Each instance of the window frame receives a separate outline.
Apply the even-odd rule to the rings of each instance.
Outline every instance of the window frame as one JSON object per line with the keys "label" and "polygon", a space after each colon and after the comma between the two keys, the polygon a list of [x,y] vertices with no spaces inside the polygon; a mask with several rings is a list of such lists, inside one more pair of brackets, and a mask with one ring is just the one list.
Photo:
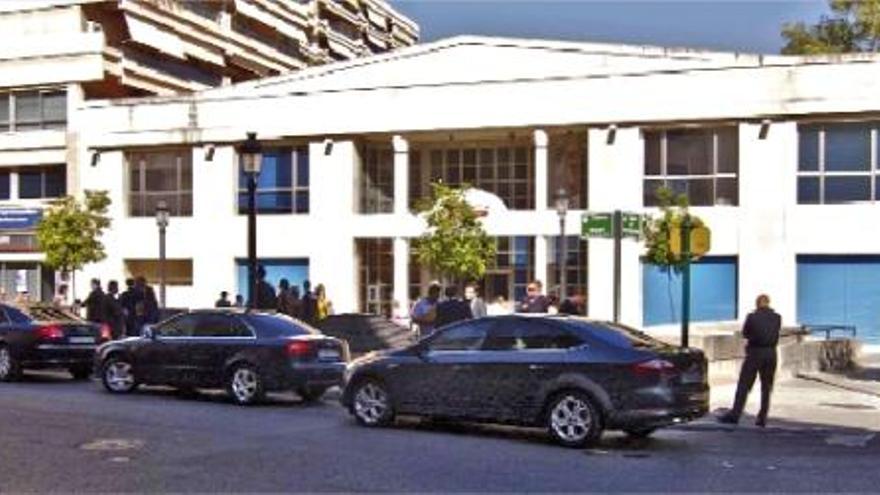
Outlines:
{"label": "window frame", "polygon": [[[264,149],[263,157],[269,154],[277,153],[279,158],[286,153],[290,158],[290,187],[260,187],[258,178],[256,192],[255,190],[257,215],[308,215],[311,211],[311,197],[310,193],[311,175],[309,150],[307,146],[271,146]],[[248,206],[246,201],[248,192],[246,183],[242,185],[243,164],[239,153],[237,161],[238,165],[236,169],[236,206],[238,215],[248,215]],[[290,211],[279,210],[273,211],[262,210],[259,205],[259,197],[261,193],[276,194],[285,194],[290,197]],[[297,199],[301,194],[306,198],[304,211],[299,211]],[[301,168],[305,166],[307,179],[303,185],[300,180]],[[300,157],[304,157],[301,163]]]}
{"label": "window frame", "polygon": [[[147,213],[147,199],[151,196],[174,196],[176,204],[168,204],[170,217],[192,217],[194,202],[194,179],[193,154],[192,148],[173,147],[150,150],[137,150],[126,152],[125,159],[127,168],[126,181],[126,188],[127,216],[135,218],[147,218],[155,216],[155,211]],[[156,191],[147,191],[147,169],[154,165],[155,157],[172,153],[175,157],[175,189]],[[186,166],[189,167],[190,184],[188,189],[183,188]],[[133,190],[132,177],[137,173],[138,190]],[[135,214],[138,210],[142,214]]]}
{"label": "window frame", "polygon": [[[880,142],[880,122],[874,121],[829,121],[825,122],[806,122],[798,124],[798,153],[796,177],[796,205],[849,205],[872,204],[880,202],[878,184],[880,180],[880,158],[878,158]],[[854,124],[861,125],[868,128],[869,163],[866,170],[827,170],[826,148],[826,132],[828,127]],[[869,196],[867,200],[827,201],[827,182],[828,178],[867,178],[869,182]],[[802,150],[801,141],[804,132],[816,132],[816,170],[802,170],[801,155]],[[800,198],[800,187],[801,179],[818,179],[818,199],[814,202],[802,202]]]}
{"label": "window frame", "polygon": [[[644,157],[643,178],[643,207],[658,207],[644,195],[649,183],[661,183],[662,186],[669,187],[671,182],[712,181],[712,203],[707,205],[695,205],[688,194],[692,206],[701,207],[736,207],[740,206],[739,181],[740,166],[739,129],[738,124],[706,127],[681,127],[657,129],[644,129],[645,136],[643,148]],[[710,174],[669,174],[669,156],[668,135],[670,131],[711,133],[711,159]],[[724,129],[734,130],[736,142],[736,172],[720,172],[720,135]],[[659,138],[659,174],[649,174],[647,170],[648,156],[648,136],[652,134],[656,134]],[[733,180],[736,185],[736,200],[729,204],[718,204],[718,198],[719,183],[723,180]]]}
{"label": "window frame", "polygon": [[[63,88],[38,88],[34,89],[0,92],[0,100],[5,100],[7,106],[6,119],[0,122],[0,133],[5,132],[14,133],[41,130],[62,130],[66,128],[68,120],[67,109],[67,91]],[[36,96],[36,107],[37,117],[22,122],[18,117],[17,107],[19,98],[25,96]],[[60,96],[64,99],[63,115],[58,118],[48,118],[46,110],[46,95]]]}
{"label": "window frame", "polygon": [[[192,338],[219,340],[240,340],[244,339],[251,340],[256,339],[255,332],[246,324],[230,314],[207,312],[200,314],[196,314],[196,323],[194,329]],[[209,318],[213,318],[225,320],[229,324],[230,328],[239,327],[248,335],[228,335],[224,336],[216,335],[198,335],[198,331],[200,323]]]}
{"label": "window frame", "polygon": [[[473,352],[482,352],[484,345],[496,323],[492,320],[482,319],[475,320],[466,320],[445,328],[435,333],[426,341],[420,344],[428,353],[450,353]],[[451,333],[466,327],[485,327],[484,334],[479,343],[468,349],[436,349],[433,347],[436,342]]]}

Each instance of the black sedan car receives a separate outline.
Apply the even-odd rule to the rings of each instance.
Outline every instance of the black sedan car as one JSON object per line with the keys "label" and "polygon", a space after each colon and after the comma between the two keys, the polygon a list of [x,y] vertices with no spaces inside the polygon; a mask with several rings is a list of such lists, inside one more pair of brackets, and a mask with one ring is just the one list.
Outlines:
{"label": "black sedan car", "polygon": [[103,342],[110,339],[110,327],[85,322],[75,315],[53,306],[37,304],[19,307],[0,303],[0,381],[14,381],[21,377],[23,371],[29,369],[64,369],[69,371],[75,379],[82,380],[88,378],[91,372],[95,349]]}
{"label": "black sedan car", "polygon": [[509,316],[472,320],[450,325],[406,349],[371,354],[350,363],[342,401],[360,424],[373,427],[390,424],[397,414],[542,427],[562,446],[581,447],[596,441],[605,429],[619,429],[635,436],[648,436],[658,427],[693,420],[707,413],[709,404],[707,362],[701,350],[670,347],[636,330],[609,323],[566,317]]}
{"label": "black sedan car", "polygon": [[234,310],[205,310],[183,313],[146,329],[143,336],[107,343],[97,350],[96,367],[106,390],[112,393],[129,393],[140,385],[168,385],[187,390],[203,388],[225,388],[236,403],[244,405],[259,402],[269,391],[294,390],[306,401],[317,400],[329,387],[341,384],[349,353],[345,341],[325,336],[302,322],[282,315]]}

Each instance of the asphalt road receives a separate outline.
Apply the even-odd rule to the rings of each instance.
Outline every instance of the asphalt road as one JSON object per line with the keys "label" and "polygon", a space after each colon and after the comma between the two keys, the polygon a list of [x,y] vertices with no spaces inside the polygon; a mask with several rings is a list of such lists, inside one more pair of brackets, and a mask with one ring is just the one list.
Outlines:
{"label": "asphalt road", "polygon": [[93,491],[107,492],[138,491],[258,492],[263,491],[393,491],[397,492],[624,491],[678,492],[755,491],[876,491],[880,485],[877,463],[880,441],[868,432],[833,430],[815,425],[784,425],[761,430],[752,427],[728,428],[705,422],[663,431],[648,441],[630,441],[621,435],[607,434],[598,448],[571,451],[547,443],[541,432],[473,426],[431,426],[408,420],[394,429],[359,428],[333,399],[309,406],[301,404],[294,395],[277,397],[268,404],[250,408],[234,406],[218,393],[184,397],[170,390],[152,389],[121,397],[105,394],[97,383],[74,383],[59,375],[31,375],[24,383],[0,384],[0,492]]}

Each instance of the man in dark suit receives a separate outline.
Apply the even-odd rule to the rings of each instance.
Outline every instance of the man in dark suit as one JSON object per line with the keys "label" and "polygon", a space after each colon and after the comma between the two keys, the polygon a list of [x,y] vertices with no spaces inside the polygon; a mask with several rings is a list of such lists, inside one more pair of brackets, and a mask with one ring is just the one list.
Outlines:
{"label": "man in dark suit", "polygon": [[755,381],[756,377],[760,376],[761,386],[761,407],[755,422],[757,426],[764,427],[766,423],[777,364],[777,347],[781,326],[781,316],[771,309],[769,296],[762,294],[756,300],[756,310],[748,315],[743,327],[743,335],[747,341],[745,361],[742,366],[733,407],[728,413],[718,418],[719,422],[730,424],[737,424],[745,406],[746,400]]}
{"label": "man in dark suit", "polygon": [[446,299],[440,302],[437,306],[434,327],[439,328],[454,322],[464,320],[468,320],[473,318],[471,307],[469,303],[458,297],[458,290],[454,285],[446,286],[445,293]]}

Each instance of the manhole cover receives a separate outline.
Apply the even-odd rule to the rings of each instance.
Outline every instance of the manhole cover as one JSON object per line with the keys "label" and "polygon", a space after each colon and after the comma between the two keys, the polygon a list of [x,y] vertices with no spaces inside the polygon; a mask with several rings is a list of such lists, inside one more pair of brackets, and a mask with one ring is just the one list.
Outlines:
{"label": "manhole cover", "polygon": [[90,451],[122,451],[139,449],[143,447],[144,443],[142,440],[132,439],[100,439],[81,445],[79,449]]}

